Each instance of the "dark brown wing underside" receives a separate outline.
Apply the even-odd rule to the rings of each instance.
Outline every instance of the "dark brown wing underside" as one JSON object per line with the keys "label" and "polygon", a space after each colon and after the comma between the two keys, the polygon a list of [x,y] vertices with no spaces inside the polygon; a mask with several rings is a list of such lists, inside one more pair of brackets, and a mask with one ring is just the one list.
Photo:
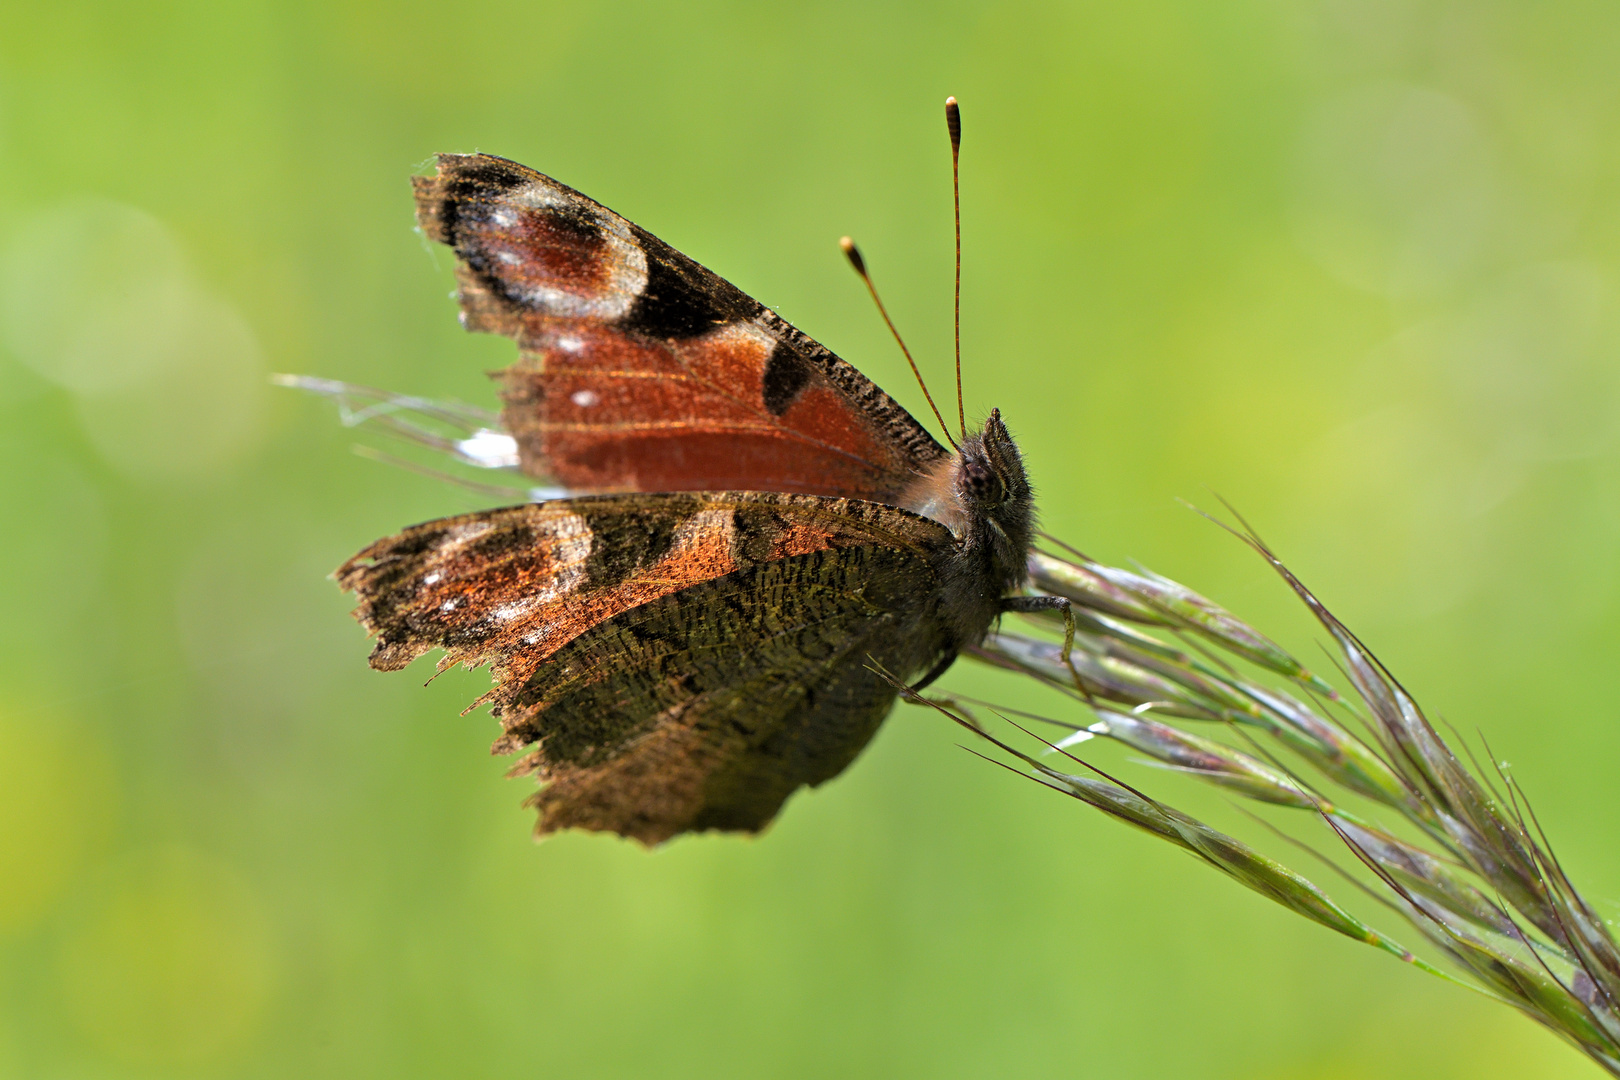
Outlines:
{"label": "dark brown wing underside", "polygon": [[830,551],[769,563],[698,586],[625,613],[571,643],[532,679],[502,716],[511,740],[537,744],[515,771],[536,773],[545,784],[529,802],[540,810],[539,832],[575,827],[614,831],[653,845],[683,831],[714,829],[756,831],[768,824],[797,787],[819,784],[841,772],[865,746],[893,704],[895,690],[869,664],[904,678],[924,671],[945,645],[927,606],[932,576],[926,565],[901,553],[870,547]]}

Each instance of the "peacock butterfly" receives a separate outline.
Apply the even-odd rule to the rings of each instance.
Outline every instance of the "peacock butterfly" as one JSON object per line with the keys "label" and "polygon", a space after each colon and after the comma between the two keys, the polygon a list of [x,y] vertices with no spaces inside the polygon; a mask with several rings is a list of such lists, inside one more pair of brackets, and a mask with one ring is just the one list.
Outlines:
{"label": "peacock butterfly", "polygon": [[[435,176],[414,178],[417,219],[426,235],[454,250],[463,326],[513,338],[520,358],[496,377],[521,471],[567,490],[567,497],[431,521],[369,545],[335,571],[337,582],[359,599],[355,616],[376,639],[370,666],[392,671],[437,648],[440,667],[491,665],[495,687],[482,697],[503,726],[493,752],[522,755],[511,774],[537,776],[538,835],[568,828],[612,831],[652,846],[687,830],[762,830],[793,791],[837,776],[871,740],[905,680],[926,686],[1005,612],[1064,606],[1053,598],[1020,596],[1035,510],[1019,450],[997,412],[947,450],[901,406],[850,365],[729,283],[595,201],[530,168],[490,155],[439,155]],[[960,131],[954,101],[947,104],[955,156]]]}

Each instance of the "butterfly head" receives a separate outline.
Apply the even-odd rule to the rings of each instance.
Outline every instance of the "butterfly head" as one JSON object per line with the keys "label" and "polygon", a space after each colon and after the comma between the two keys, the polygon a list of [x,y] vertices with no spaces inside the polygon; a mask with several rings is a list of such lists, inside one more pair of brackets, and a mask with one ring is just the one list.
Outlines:
{"label": "butterfly head", "polygon": [[962,439],[953,477],[956,499],[964,511],[973,543],[985,545],[995,564],[1005,567],[1007,574],[1020,580],[1034,525],[1032,495],[1019,450],[997,410],[992,410],[979,432]]}
{"label": "butterfly head", "polygon": [[997,410],[992,410],[981,431],[962,440],[956,468],[957,494],[964,504],[984,512],[990,511],[1022,496],[1027,498],[1028,486],[1019,451]]}

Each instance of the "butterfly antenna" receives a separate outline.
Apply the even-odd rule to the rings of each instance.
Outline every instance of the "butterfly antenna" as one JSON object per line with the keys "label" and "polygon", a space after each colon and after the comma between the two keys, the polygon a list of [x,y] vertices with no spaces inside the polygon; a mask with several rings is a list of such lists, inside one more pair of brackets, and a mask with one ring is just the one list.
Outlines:
{"label": "butterfly antenna", "polygon": [[962,438],[966,438],[965,417],[962,388],[960,324],[961,302],[961,231],[959,175],[959,157],[961,138],[961,118],[957,100],[953,97],[948,97],[945,104],[947,125],[952,152],[954,229],[955,245],[955,283],[953,313],[955,356],[956,393],[958,402],[959,424]]}
{"label": "butterfly antenna", "polygon": [[871,278],[858,248],[849,236],[840,238],[840,246],[853,268],[863,281],[888,328],[904,354],[929,405],[939,423],[946,438],[952,445],[953,450],[959,450],[959,446],[949,432],[948,425],[937,407],[913,357],[887,312]]}

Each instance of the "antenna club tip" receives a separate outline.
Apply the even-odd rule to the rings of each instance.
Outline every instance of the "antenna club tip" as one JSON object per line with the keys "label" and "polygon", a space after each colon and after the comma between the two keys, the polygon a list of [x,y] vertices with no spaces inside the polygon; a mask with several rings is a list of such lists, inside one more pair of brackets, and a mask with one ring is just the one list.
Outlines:
{"label": "antenna club tip", "polygon": [[957,99],[953,96],[948,96],[945,103],[947,109],[956,109],[958,105]]}
{"label": "antenna club tip", "polygon": [[863,257],[852,238],[847,235],[839,239],[839,246],[857,273],[864,277],[867,273]]}

